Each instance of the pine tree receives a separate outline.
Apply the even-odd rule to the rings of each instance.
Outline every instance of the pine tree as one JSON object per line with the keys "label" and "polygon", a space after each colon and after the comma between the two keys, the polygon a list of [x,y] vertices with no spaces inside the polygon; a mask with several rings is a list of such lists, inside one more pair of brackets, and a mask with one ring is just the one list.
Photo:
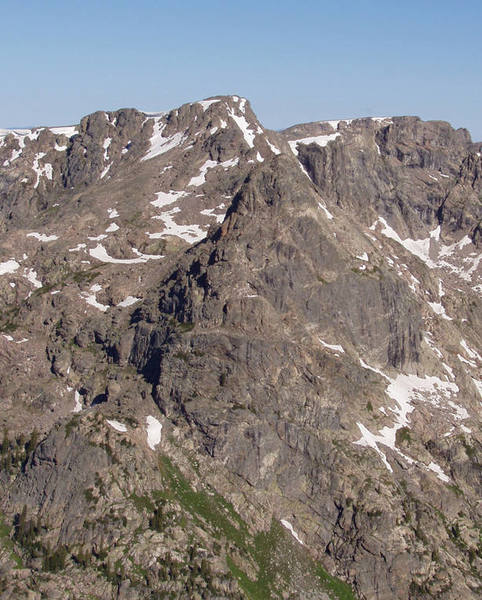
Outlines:
{"label": "pine tree", "polygon": [[14,536],[17,541],[22,544],[24,540],[26,531],[27,521],[27,507],[25,503],[22,510],[22,512],[18,516],[16,520],[15,527],[15,532]]}

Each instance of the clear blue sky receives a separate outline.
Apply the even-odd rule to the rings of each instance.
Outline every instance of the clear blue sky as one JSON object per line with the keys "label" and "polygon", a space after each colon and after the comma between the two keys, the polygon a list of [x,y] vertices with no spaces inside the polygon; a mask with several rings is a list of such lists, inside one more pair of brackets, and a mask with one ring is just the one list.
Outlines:
{"label": "clear blue sky", "polygon": [[449,120],[455,127],[467,126],[474,140],[482,140],[482,0],[384,0],[309,0],[181,1],[147,0],[0,0],[0,127],[68,124],[95,110],[134,107],[146,110],[163,110],[212,95],[234,93],[247,97],[264,126],[277,129],[305,121],[339,118],[415,114],[423,118]]}

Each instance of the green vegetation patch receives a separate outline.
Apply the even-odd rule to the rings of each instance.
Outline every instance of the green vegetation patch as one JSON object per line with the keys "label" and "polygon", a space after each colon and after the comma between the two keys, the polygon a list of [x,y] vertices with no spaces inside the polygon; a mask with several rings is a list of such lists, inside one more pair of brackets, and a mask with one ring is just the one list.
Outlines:
{"label": "green vegetation patch", "polygon": [[316,574],[324,586],[327,593],[337,600],[356,600],[356,598],[351,587],[347,584],[339,579],[330,575],[319,564],[316,569]]}
{"label": "green vegetation patch", "polygon": [[410,432],[410,429],[407,427],[402,427],[396,431],[396,445],[398,446],[405,442],[409,443],[410,444],[412,440]]}
{"label": "green vegetation patch", "polygon": [[[321,565],[312,560],[303,548],[296,543],[278,521],[273,520],[269,531],[252,534],[244,521],[228,501],[211,489],[195,491],[180,471],[167,457],[163,456],[160,460],[160,468],[165,486],[164,491],[155,494],[159,499],[174,500],[180,503],[182,507],[198,525],[209,528],[216,539],[225,544],[227,551],[226,559],[229,569],[243,591],[250,600],[266,600],[270,598],[281,598],[290,585],[294,563],[301,566],[307,578],[312,580],[312,587],[324,591],[334,600],[356,600],[349,585],[328,574]],[[256,575],[255,579],[250,577],[242,568],[242,564],[249,564]]]}
{"label": "green vegetation patch", "polygon": [[11,559],[15,562],[17,570],[23,568],[22,559],[15,553],[14,549],[14,545],[12,540],[10,536],[11,532],[11,528],[6,524],[4,516],[0,512],[0,546],[4,548],[9,554]]}
{"label": "green vegetation patch", "polygon": [[167,457],[163,456],[160,460],[161,471],[167,491],[168,497],[174,497],[188,513],[192,515],[195,521],[207,523],[211,527],[216,538],[224,537],[234,543],[240,548],[247,549],[249,533],[247,526],[237,513],[232,505],[214,491],[194,491],[177,467],[173,465]]}

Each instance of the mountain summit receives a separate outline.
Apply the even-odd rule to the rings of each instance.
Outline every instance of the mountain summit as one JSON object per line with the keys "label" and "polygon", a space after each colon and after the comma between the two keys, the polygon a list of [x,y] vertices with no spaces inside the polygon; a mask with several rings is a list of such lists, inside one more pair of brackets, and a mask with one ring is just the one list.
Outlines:
{"label": "mountain summit", "polygon": [[200,599],[281,598],[392,600],[475,598],[480,595],[480,513],[481,287],[482,145],[472,142],[466,130],[414,117],[386,117],[307,123],[276,132],[263,128],[244,97],[219,96],[153,115],[132,109],[93,113],[74,126],[0,131],[0,375],[1,461],[0,598]]}

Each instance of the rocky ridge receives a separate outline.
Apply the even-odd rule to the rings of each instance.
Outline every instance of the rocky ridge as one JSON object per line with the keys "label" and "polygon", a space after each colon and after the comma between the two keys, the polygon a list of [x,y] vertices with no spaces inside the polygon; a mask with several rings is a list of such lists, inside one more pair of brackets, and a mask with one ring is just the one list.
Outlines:
{"label": "rocky ridge", "polygon": [[480,591],[480,312],[481,147],[465,131],[411,117],[374,118],[301,124],[278,133],[261,127],[245,98],[216,97],[153,116],[131,109],[89,115],[77,126],[0,133],[1,253],[0,257],[2,422],[6,430],[2,444],[2,598],[43,597],[155,598],[160,597],[238,598],[475,598]]}

